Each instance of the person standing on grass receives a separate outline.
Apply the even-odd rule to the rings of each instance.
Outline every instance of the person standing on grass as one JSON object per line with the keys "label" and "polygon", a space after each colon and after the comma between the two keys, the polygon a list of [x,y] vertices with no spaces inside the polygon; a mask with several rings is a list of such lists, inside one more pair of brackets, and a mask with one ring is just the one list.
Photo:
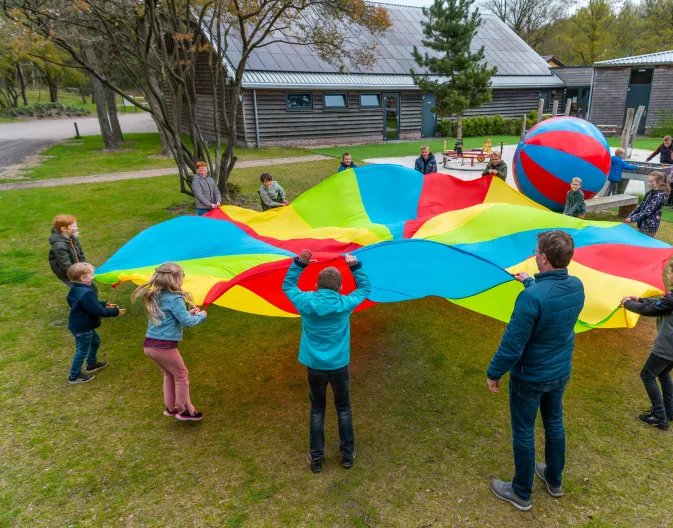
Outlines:
{"label": "person standing on grass", "polygon": [[[203,322],[208,314],[196,307],[190,294],[181,289],[185,275],[182,268],[177,264],[170,262],[158,266],[149,282],[137,287],[132,295],[132,300],[141,299],[148,319],[148,328],[143,346],[144,353],[154,361],[164,374],[164,402],[166,406],[163,415],[185,421],[197,421],[203,419],[203,413],[196,410],[190,399],[188,371],[177,348],[178,342],[183,338],[183,327],[193,327]],[[190,312],[185,308],[185,301],[190,305]]]}
{"label": "person standing on grass", "polygon": [[317,291],[301,291],[298,286],[299,277],[311,261],[312,251],[304,250],[292,263],[285,277],[282,288],[302,318],[302,332],[299,351],[299,361],[307,367],[310,402],[310,451],[308,458],[312,473],[321,472],[324,455],[324,420],[326,408],[326,388],[329,383],[332,387],[339,426],[340,448],[342,455],[342,466],[347,469],[352,467],[355,455],[350,394],[350,315],[371,293],[370,282],[357,258],[349,254],[344,257],[356,281],[357,289],[348,295],[341,295],[342,275],[336,267],[329,267],[320,271],[317,282]]}
{"label": "person standing on grass", "polygon": [[655,239],[661,222],[663,208],[667,198],[671,190],[666,177],[663,173],[656,171],[652,171],[648,178],[648,186],[650,190],[646,193],[639,205],[633,210],[625,220],[626,223],[636,222],[640,232]]}
{"label": "person standing on grass", "polygon": [[200,161],[195,164],[196,174],[192,182],[192,191],[194,195],[197,214],[200,216],[205,214],[211,210],[221,206],[221,193],[214,179],[208,175],[207,163]]}
{"label": "person standing on grass", "polygon": [[[65,284],[69,289],[74,285],[69,279],[67,274],[70,267],[74,264],[87,262],[81,245],[79,239],[79,230],[76,218],[72,215],[58,214],[53,221],[52,232],[49,238],[50,247],[49,258],[50,267],[59,280]],[[91,282],[90,287],[94,292],[98,291],[95,283]]]}
{"label": "person standing on grass", "polygon": [[[565,458],[565,436],[563,424],[562,405],[563,394],[570,377],[574,340],[574,328],[584,304],[584,289],[580,279],[569,276],[567,268],[574,254],[574,244],[570,235],[562,231],[548,231],[538,234],[538,243],[534,253],[539,272],[534,279],[521,272],[515,278],[524,284],[524,289],[517,297],[513,312],[498,349],[487,370],[487,381],[490,392],[500,393],[500,378],[509,371],[509,392],[515,472],[511,483],[493,479],[491,489],[496,496],[521,510],[530,510],[534,474],[544,481],[551,496],[559,497],[563,494],[561,484]],[[545,431],[545,463],[535,463],[534,429],[538,408],[541,413]]]}

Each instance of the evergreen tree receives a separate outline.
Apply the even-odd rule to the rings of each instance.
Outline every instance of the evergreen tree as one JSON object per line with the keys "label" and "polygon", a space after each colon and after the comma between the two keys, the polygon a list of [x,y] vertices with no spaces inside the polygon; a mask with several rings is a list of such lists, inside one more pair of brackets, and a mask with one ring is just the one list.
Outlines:
{"label": "evergreen tree", "polygon": [[474,53],[470,49],[471,42],[481,22],[479,10],[472,7],[474,0],[434,0],[434,4],[428,8],[423,8],[423,13],[426,19],[422,24],[424,38],[423,45],[436,53],[431,55],[427,52],[422,56],[414,46],[414,57],[418,65],[426,69],[428,73],[420,74],[411,69],[410,74],[423,93],[434,93],[437,105],[431,110],[441,117],[455,114],[457,119],[457,138],[462,138],[462,115],[466,109],[478,107],[491,100],[490,81],[497,71],[495,67],[489,68],[484,59],[484,46]]}

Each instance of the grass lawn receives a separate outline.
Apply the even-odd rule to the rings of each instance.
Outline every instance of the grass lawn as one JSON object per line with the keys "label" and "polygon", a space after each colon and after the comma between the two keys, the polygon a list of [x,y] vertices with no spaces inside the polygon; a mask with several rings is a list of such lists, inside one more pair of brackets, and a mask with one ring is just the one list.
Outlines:
{"label": "grass lawn", "polygon": [[[37,167],[26,169],[22,175],[29,180],[69,177],[170,167],[175,167],[175,162],[171,159],[151,159],[160,153],[160,142],[158,133],[124,134],[127,144],[120,145],[122,149],[133,149],[126,152],[103,152],[104,146],[101,136],[86,136],[55,145],[42,153],[49,158]],[[249,160],[312,155],[310,151],[296,148],[275,147],[259,149],[237,149],[236,152],[240,160]]]}
{"label": "grass lawn", "polygon": [[[352,397],[357,455],[352,471],[338,465],[338,435],[334,409],[328,406],[326,421],[326,469],[312,476],[307,463],[309,406],[305,370],[296,360],[301,326],[299,319],[268,318],[212,307],[204,325],[186,331],[181,350],[189,369],[192,399],[206,417],[201,423],[181,423],[163,416],[162,375],[140,349],[147,323],[140,307],[129,304],[130,284],[114,289],[101,285],[101,298],[129,307],[126,317],[103,321],[101,357],[111,363],[92,383],[72,387],[65,381],[75,342],[66,329],[65,287],[51,274],[46,257],[52,216],[65,211],[77,215],[88,260],[99,265],[140,230],[193,209],[193,200],[178,193],[176,177],[94,184],[76,190],[65,187],[8,192],[13,207],[0,208],[0,392],[3,411],[0,432],[0,527],[106,526],[289,526],[412,527],[667,526],[673,525],[670,464],[671,434],[641,425],[635,417],[649,402],[638,375],[655,335],[654,320],[644,320],[633,330],[596,330],[577,336],[573,377],[564,401],[568,450],[563,499],[552,499],[536,479],[531,512],[521,513],[491,495],[489,479],[511,477],[513,468],[507,394],[489,394],[484,373],[505,325],[435,298],[374,307],[352,318]],[[333,161],[275,167],[273,172],[292,198],[335,172]],[[232,177],[254,201],[254,171],[239,170]],[[660,231],[662,239],[673,242],[673,226],[665,223]],[[538,426],[539,460],[544,447]]]}
{"label": "grass lawn", "polygon": [[[87,102],[83,103],[80,94],[66,91],[58,91],[58,102],[65,104],[71,104],[88,110],[95,115],[96,109],[96,105],[91,102],[91,96],[86,96]],[[29,105],[31,105],[39,102],[46,103],[50,102],[49,94],[49,90],[27,90],[26,93]],[[22,99],[19,97],[19,104],[22,105]]]}

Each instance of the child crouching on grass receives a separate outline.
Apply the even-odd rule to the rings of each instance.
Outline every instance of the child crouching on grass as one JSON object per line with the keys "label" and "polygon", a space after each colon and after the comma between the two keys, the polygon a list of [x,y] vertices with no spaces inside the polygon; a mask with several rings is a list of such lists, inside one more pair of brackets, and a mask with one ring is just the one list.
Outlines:
{"label": "child crouching on grass", "polygon": [[[670,428],[669,422],[673,419],[673,381],[670,373],[673,368],[673,292],[669,292],[662,297],[644,298],[633,296],[622,298],[622,303],[627,310],[646,316],[657,317],[657,326],[658,332],[651,350],[650,355],[642,369],[640,375],[651,402],[651,409],[639,415],[639,419],[646,424],[665,430]],[[673,261],[667,266],[667,277],[669,285],[673,283]],[[657,384],[657,377],[661,386],[661,392]]]}
{"label": "child crouching on grass", "polygon": [[[95,376],[91,373],[107,366],[107,362],[97,360],[97,353],[101,343],[100,337],[95,329],[101,326],[101,317],[115,317],[124,314],[126,310],[118,308],[116,304],[98,300],[97,293],[91,286],[94,275],[94,268],[90,263],[80,262],[70,266],[66,274],[72,285],[67,297],[67,304],[71,307],[68,322],[68,328],[75,338],[76,346],[76,351],[74,355],[68,380],[70,384],[77,384],[91,381]],[[81,371],[85,358],[86,362],[85,372]]]}
{"label": "child crouching on grass", "polygon": [[[183,269],[179,265],[169,262],[157,267],[149,282],[138,287],[132,294],[132,300],[141,299],[148,319],[148,328],[143,346],[145,354],[153,360],[164,373],[164,400],[166,407],[164,415],[182,420],[201,420],[203,416],[190,401],[188,371],[177,348],[178,342],[183,338],[182,327],[193,327],[203,322],[208,314],[196,307],[190,294],[182,290],[184,275]],[[186,310],[185,301],[190,305],[191,311]]]}
{"label": "child crouching on grass", "polygon": [[260,195],[262,206],[262,210],[266,211],[272,208],[287,206],[289,202],[286,199],[285,192],[278,182],[274,181],[270,173],[262,173],[260,177],[261,186],[258,192]]}
{"label": "child crouching on grass", "polygon": [[586,211],[586,206],[583,193],[581,190],[582,179],[578,177],[574,177],[571,182],[571,190],[568,191],[566,197],[566,202],[563,213],[565,215],[576,217],[582,219],[584,218]]}
{"label": "child crouching on grass", "polygon": [[625,222],[630,223],[636,222],[640,232],[654,238],[658,231],[661,221],[663,208],[667,198],[670,193],[670,187],[665,174],[653,170],[648,177],[648,186],[650,190],[646,193],[640,204],[629,215]]}

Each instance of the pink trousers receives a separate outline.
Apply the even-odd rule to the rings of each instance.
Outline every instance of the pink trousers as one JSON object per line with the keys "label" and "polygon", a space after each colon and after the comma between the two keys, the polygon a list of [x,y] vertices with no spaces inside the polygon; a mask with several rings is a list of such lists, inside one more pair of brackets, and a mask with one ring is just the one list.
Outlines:
{"label": "pink trousers", "polygon": [[172,410],[177,409],[181,412],[187,409],[193,413],[194,408],[190,401],[189,388],[188,371],[177,348],[170,349],[158,348],[150,348],[146,347],[144,350],[145,354],[153,360],[164,373],[164,383],[163,388],[165,405],[168,410]]}

